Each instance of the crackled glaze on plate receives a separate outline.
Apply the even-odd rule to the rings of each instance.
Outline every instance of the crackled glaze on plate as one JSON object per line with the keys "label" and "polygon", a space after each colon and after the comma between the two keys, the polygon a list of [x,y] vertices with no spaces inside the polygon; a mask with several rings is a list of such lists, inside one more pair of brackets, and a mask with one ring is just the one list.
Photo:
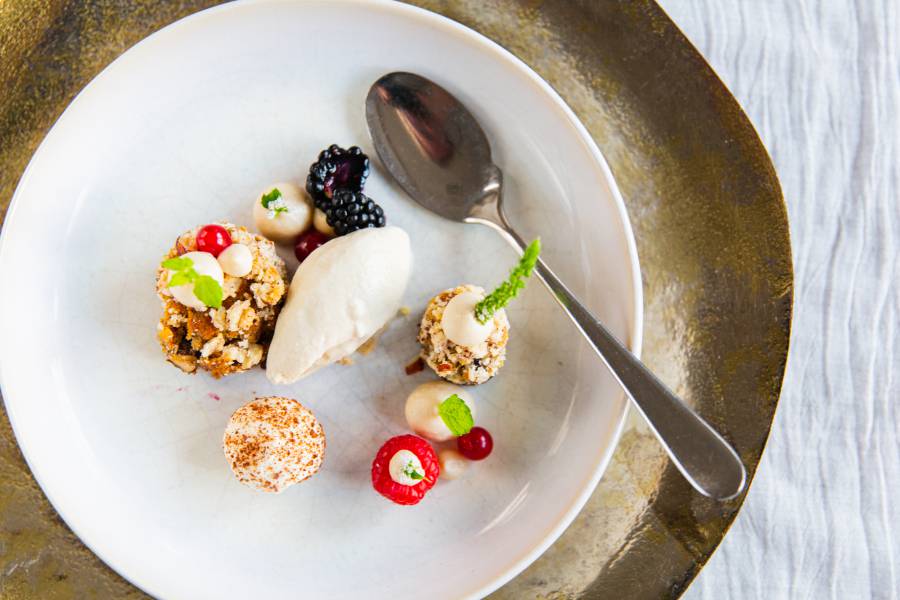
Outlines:
{"label": "crackled glaze on plate", "polygon": [[[253,3],[230,5],[191,17],[147,39],[110,66],[74,102],[46,138],[21,181],[2,233],[0,271],[16,290],[0,299],[0,372],[7,409],[28,462],[57,511],[88,545],[119,572],[152,594],[163,597],[314,596],[414,597],[426,589],[432,597],[479,596],[495,588],[535,559],[573,518],[602,474],[621,428],[625,407],[620,391],[544,290],[533,284],[509,310],[512,327],[509,361],[495,381],[474,389],[480,422],[494,434],[496,452],[461,481],[438,485],[416,509],[393,506],[372,491],[367,477],[371,459],[383,439],[404,432],[403,400],[429,373],[407,377],[402,368],[416,353],[415,321],[432,293],[465,281],[489,286],[503,277],[516,257],[492,232],[441,221],[411,204],[376,165],[366,191],[383,204],[390,222],[409,231],[416,260],[406,302],[413,315],[395,320],[375,351],[349,367],[336,365],[292,386],[271,386],[261,371],[220,380],[184,375],[163,361],[154,336],[159,307],[152,288],[157,260],[182,230],[215,219],[251,224],[250,201],[261,187],[277,179],[302,182],[306,166],[330,143],[359,143],[370,152],[361,106],[369,83],[387,70],[418,71],[444,85],[470,106],[492,140],[496,161],[504,168],[510,215],[526,235],[542,235],[547,260],[614,332],[637,348],[640,337],[640,288],[634,243],[609,171],[582,127],[547,85],[501,48],[454,23],[407,6],[377,3]],[[221,453],[221,438],[228,415],[254,395],[293,395],[315,411],[328,434],[328,454],[320,475],[277,496],[257,494],[235,482]],[[48,242],[36,250],[35,236]]]}

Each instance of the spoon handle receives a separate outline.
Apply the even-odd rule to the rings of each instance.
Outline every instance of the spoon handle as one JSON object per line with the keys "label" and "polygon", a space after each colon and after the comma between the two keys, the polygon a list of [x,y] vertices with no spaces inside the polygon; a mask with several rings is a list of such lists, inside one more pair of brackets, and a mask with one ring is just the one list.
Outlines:
{"label": "spoon handle", "polygon": [[[534,270],[585,337],[603,360],[653,430],[677,468],[695,489],[705,496],[718,500],[728,500],[740,494],[745,486],[746,474],[743,464],[734,450],[713,428],[666,387],[657,377],[590,313],[543,261],[539,260]],[[507,225],[500,231],[522,253],[527,245],[518,234]]]}

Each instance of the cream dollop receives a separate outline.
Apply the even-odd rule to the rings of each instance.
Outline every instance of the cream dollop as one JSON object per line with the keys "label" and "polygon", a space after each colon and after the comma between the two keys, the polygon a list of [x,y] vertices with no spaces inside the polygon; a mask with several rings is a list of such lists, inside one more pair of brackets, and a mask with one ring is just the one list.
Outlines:
{"label": "cream dollop", "polygon": [[432,441],[439,442],[447,441],[455,437],[440,416],[438,408],[441,403],[449,397],[455,394],[463,400],[475,418],[475,404],[471,395],[461,387],[444,381],[430,381],[420,385],[408,396],[405,406],[405,416],[409,426],[415,433]]}
{"label": "cream dollop", "polygon": [[[254,222],[258,230],[266,237],[278,243],[284,244],[293,243],[298,236],[309,228],[312,221],[313,205],[305,191],[298,185],[286,182],[280,182],[266,188],[255,198],[252,211]],[[262,197],[277,188],[282,196],[265,207],[262,203]]]}
{"label": "cream dollop", "polygon": [[[193,251],[184,254],[179,257],[192,260],[194,270],[200,275],[208,275],[218,282],[220,286],[224,284],[223,270],[216,258],[208,252]],[[168,288],[175,300],[188,307],[198,310],[204,310],[208,307],[194,294],[194,283],[189,283],[179,286]],[[169,270],[169,281],[175,272]]]}
{"label": "cream dollop", "polygon": [[445,449],[439,452],[438,456],[440,468],[440,477],[445,479],[452,480],[457,479],[463,475],[468,468],[470,461],[457,451],[452,449]]}
{"label": "cream dollop", "polygon": [[445,308],[441,320],[441,326],[447,338],[455,344],[468,348],[474,348],[484,344],[495,328],[492,319],[483,325],[476,319],[474,309],[478,302],[483,299],[483,294],[473,291],[466,291],[452,298]]}
{"label": "cream dollop", "polygon": [[424,477],[424,470],[420,460],[413,452],[403,449],[395,453],[392,457],[389,463],[389,473],[392,480],[402,485],[412,486],[420,483]]}
{"label": "cream dollop", "polygon": [[243,244],[235,243],[229,246],[219,254],[217,259],[224,273],[234,277],[243,277],[247,275],[251,272],[253,264],[253,257],[252,252],[249,247]]}
{"label": "cream dollop", "polygon": [[411,270],[412,256],[408,235],[397,227],[363,229],[335,239],[315,250],[299,267],[292,280],[285,305],[277,321],[267,360],[267,377],[274,383],[291,383],[310,374],[319,368],[349,355],[383,327],[398,312]]}

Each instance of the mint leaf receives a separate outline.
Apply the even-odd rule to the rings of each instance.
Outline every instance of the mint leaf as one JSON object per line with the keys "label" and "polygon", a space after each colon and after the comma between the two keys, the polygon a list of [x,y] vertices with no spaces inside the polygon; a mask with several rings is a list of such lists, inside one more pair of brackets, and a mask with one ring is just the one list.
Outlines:
{"label": "mint leaf", "polygon": [[[271,191],[265,194],[261,198],[261,203],[264,208],[269,209],[269,204],[277,200],[282,197],[282,194],[278,188],[273,188]],[[287,210],[285,207],[283,210]]]}
{"label": "mint leaf", "polygon": [[162,267],[174,271],[181,271],[193,267],[193,262],[191,259],[183,257],[178,257],[169,259],[162,262]]}
{"label": "mint leaf", "polygon": [[477,319],[481,324],[487,323],[497,311],[508,305],[511,300],[516,297],[519,291],[525,287],[524,279],[530,276],[538,259],[541,248],[540,239],[535,239],[525,250],[522,257],[517,265],[511,272],[507,280],[502,283],[487,296],[476,304],[474,311]]}
{"label": "mint leaf", "polygon": [[180,285],[186,285],[197,279],[197,271],[194,270],[194,263],[191,259],[180,256],[176,258],[171,258],[162,262],[163,268],[173,271],[172,275],[166,287],[177,287]]}
{"label": "mint leaf", "polygon": [[223,292],[221,285],[214,279],[207,275],[200,275],[196,277],[194,285],[194,293],[196,297],[208,307],[216,308],[220,308],[222,304]]}
{"label": "mint leaf", "polygon": [[162,266],[167,269],[173,271],[172,275],[167,285],[169,288],[187,284],[192,282],[197,278],[197,273],[193,267],[194,263],[191,259],[184,257],[177,257],[163,261]]}
{"label": "mint leaf", "polygon": [[416,480],[420,480],[424,478],[424,475],[417,470],[411,460],[407,465],[404,470],[404,474],[411,479]]}
{"label": "mint leaf", "polygon": [[207,275],[199,275],[194,268],[194,263],[190,258],[178,257],[162,261],[162,267],[174,271],[167,285],[170,288],[194,283],[193,292],[196,297],[208,307],[217,308],[222,306],[223,292],[221,285],[213,278]]}
{"label": "mint leaf", "polygon": [[288,208],[282,194],[278,188],[273,188],[271,191],[263,195],[261,199],[261,203],[264,208],[268,210],[267,219],[275,219],[279,214],[288,212]]}
{"label": "mint leaf", "polygon": [[474,420],[470,408],[457,394],[453,394],[438,405],[438,411],[439,415],[452,434],[458,437],[469,433],[474,425]]}
{"label": "mint leaf", "polygon": [[195,278],[191,275],[196,275],[196,273],[192,268],[187,270],[175,272],[168,283],[168,287],[175,287],[191,283]]}

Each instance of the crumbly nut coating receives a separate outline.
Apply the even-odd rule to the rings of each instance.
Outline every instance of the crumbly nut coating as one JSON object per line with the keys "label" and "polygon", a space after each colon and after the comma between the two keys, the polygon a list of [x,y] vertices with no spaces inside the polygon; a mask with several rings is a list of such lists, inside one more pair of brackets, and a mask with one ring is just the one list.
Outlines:
{"label": "crumbly nut coating", "polygon": [[485,382],[495,375],[505,362],[506,356],[506,348],[509,336],[509,322],[504,310],[498,311],[493,317],[494,329],[486,342],[478,347],[470,348],[455,344],[446,337],[441,324],[444,309],[453,297],[466,292],[484,293],[480,287],[469,285],[464,285],[441,292],[429,302],[420,324],[418,339],[423,348],[421,356],[427,365],[434,370],[437,375],[453,383],[464,385],[480,384]]}
{"label": "crumbly nut coating", "polygon": [[[244,277],[224,276],[222,308],[197,310],[183,305],[175,300],[167,287],[169,273],[160,266],[157,273],[157,294],[162,302],[163,314],[158,325],[158,338],[167,360],[187,373],[194,373],[199,368],[207,371],[215,378],[247,370],[263,362],[278,314],[284,301],[287,275],[284,262],[276,255],[274,243],[233,224],[219,222],[231,235],[233,243],[245,244],[253,254],[253,266],[250,273]],[[196,250],[197,227],[181,235],[162,261]]]}

